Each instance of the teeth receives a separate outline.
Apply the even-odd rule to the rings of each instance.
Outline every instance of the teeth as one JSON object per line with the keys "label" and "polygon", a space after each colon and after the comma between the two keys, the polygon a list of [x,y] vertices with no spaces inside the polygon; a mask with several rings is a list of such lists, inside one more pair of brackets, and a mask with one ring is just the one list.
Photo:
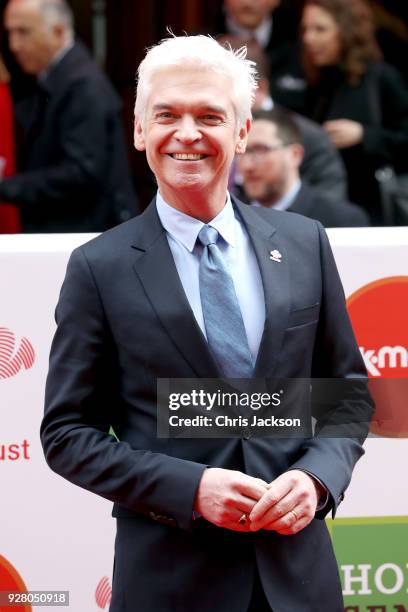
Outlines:
{"label": "teeth", "polygon": [[205,155],[189,153],[178,153],[172,155],[173,158],[179,160],[186,160],[195,161],[203,159]]}

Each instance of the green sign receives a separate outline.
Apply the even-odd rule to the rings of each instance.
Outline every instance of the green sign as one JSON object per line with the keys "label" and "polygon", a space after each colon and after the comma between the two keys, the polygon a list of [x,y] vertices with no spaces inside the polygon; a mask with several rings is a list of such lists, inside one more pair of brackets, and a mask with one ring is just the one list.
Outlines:
{"label": "green sign", "polygon": [[345,604],[345,612],[408,612],[408,516],[404,517],[379,517],[327,520],[339,567]]}

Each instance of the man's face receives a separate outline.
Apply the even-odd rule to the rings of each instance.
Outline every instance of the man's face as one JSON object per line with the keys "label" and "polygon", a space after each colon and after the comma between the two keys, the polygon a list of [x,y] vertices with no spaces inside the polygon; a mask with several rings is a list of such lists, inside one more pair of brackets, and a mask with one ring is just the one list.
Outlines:
{"label": "man's face", "polygon": [[46,24],[35,0],[11,0],[7,6],[4,17],[5,27],[8,32],[10,49],[23,70],[28,74],[37,75],[47,68],[61,44],[61,34],[57,28],[47,28]]}
{"label": "man's face", "polygon": [[232,19],[239,25],[244,28],[253,29],[257,28],[266,16],[267,17],[279,4],[281,0],[225,0],[224,5]]}
{"label": "man's face", "polygon": [[298,156],[296,152],[298,145],[292,145],[284,146],[282,142],[277,135],[276,125],[266,120],[255,120],[252,125],[251,131],[248,138],[247,149],[244,155],[238,159],[238,169],[243,178],[245,192],[250,200],[256,200],[265,206],[270,206],[282,197],[290,186],[290,182],[297,173],[299,162]]}
{"label": "man's face", "polygon": [[146,150],[147,160],[155,176],[161,193],[169,205],[178,201],[180,194],[197,194],[211,198],[226,191],[230,166],[236,152],[244,150],[247,134],[247,127],[238,130],[236,115],[231,97],[232,86],[226,78],[209,70],[192,68],[169,69],[155,74],[146,107],[145,118],[143,123],[138,119],[135,125],[135,145],[138,150]]}

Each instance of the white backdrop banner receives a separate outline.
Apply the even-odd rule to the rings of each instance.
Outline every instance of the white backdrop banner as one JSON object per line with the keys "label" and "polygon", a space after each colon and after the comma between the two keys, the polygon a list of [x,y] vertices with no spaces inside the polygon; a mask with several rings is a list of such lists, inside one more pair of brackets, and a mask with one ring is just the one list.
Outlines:
{"label": "white backdrop banner", "polygon": [[[0,268],[1,290],[0,315],[0,474],[1,493],[0,514],[0,591],[17,591],[25,588],[30,591],[69,591],[69,609],[78,612],[89,612],[109,609],[115,524],[110,515],[111,503],[69,484],[50,471],[43,457],[39,436],[50,345],[55,328],[54,311],[70,251],[93,236],[81,235],[35,235],[0,236]],[[361,228],[328,231],[342,279],[359,345],[372,378],[408,379],[408,228]],[[366,454],[357,466],[352,483],[339,510],[338,517],[400,517],[408,513],[408,488],[401,483],[401,467],[408,464],[408,424],[405,416],[408,395],[402,392],[405,408],[383,418],[366,444]],[[37,605],[28,605],[14,610],[42,610]],[[399,405],[395,396],[387,404]],[[65,609],[55,605],[47,610]]]}

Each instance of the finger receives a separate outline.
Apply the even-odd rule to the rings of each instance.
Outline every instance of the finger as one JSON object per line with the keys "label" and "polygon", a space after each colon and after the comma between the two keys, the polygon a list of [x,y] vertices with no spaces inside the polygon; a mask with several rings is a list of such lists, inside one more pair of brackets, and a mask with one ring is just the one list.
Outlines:
{"label": "finger", "polygon": [[226,517],[221,526],[234,531],[246,532],[250,531],[250,525],[249,514],[246,512],[238,509],[234,509],[228,517]]}
{"label": "finger", "polygon": [[280,535],[293,535],[297,533],[303,529],[308,525],[309,525],[312,519],[310,517],[304,516],[297,521],[293,523],[289,527],[276,530]]}
{"label": "finger", "polygon": [[[245,504],[243,508],[235,506],[232,507],[225,505],[219,507],[215,507],[212,511],[207,512],[203,518],[216,526],[235,530],[236,531],[249,531],[249,514],[245,510]],[[240,520],[244,515],[246,520],[240,521]]]}
{"label": "finger", "polygon": [[332,120],[323,123],[323,126],[326,131],[334,131],[338,129],[339,123],[337,120]]}
{"label": "finger", "polygon": [[270,487],[270,483],[269,483],[264,480],[260,478],[254,478],[255,481],[264,488],[268,489]]}
{"label": "finger", "polygon": [[293,485],[291,479],[284,474],[271,483],[270,487],[255,505],[250,515],[251,522],[255,523],[260,520],[263,515],[272,507],[274,506],[291,491]]}
{"label": "finger", "polygon": [[265,482],[260,479],[256,478],[247,477],[238,482],[236,488],[240,493],[249,498],[258,501],[263,496],[268,489],[269,485]]}
{"label": "finger", "polygon": [[225,501],[225,506],[227,507],[228,511],[233,510],[238,510],[241,514],[245,513],[249,516],[254,506],[257,502],[253,499],[240,494],[236,494]]}
{"label": "finger", "polygon": [[297,506],[280,517],[274,521],[267,523],[266,521],[262,528],[265,529],[272,530],[280,532],[286,530],[288,530],[299,521],[309,517],[300,506]]}
{"label": "finger", "polygon": [[251,519],[251,530],[256,531],[265,527],[266,525],[278,520],[289,512],[298,505],[298,496],[293,488],[289,493],[273,506],[268,509],[259,519]]}
{"label": "finger", "polygon": [[334,120],[329,120],[323,123],[323,126],[326,130],[326,128],[333,129],[341,128],[342,127],[349,122],[348,120],[340,119],[332,119]]}

